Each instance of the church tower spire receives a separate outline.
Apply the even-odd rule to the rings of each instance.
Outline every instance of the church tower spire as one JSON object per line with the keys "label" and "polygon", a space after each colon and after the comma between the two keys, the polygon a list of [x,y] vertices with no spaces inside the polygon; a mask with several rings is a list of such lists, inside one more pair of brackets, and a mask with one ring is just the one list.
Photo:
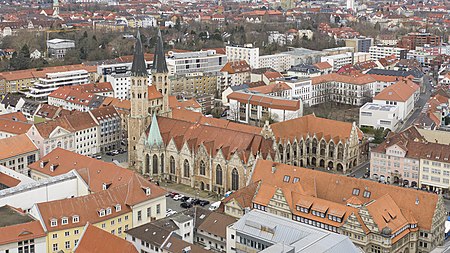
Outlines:
{"label": "church tower spire", "polygon": [[138,142],[150,122],[148,95],[148,74],[145,61],[143,48],[139,30],[137,30],[133,61],[131,69],[130,80],[130,91],[131,111],[128,123],[128,150],[130,167],[139,164],[137,161]]}
{"label": "church tower spire", "polygon": [[156,86],[156,89],[163,95],[163,99],[162,110],[159,114],[167,117],[171,116],[169,105],[169,95],[171,91],[170,81],[168,75],[168,71],[166,59],[163,46],[163,41],[161,32],[158,28],[157,42],[156,43],[152,70],[152,85]]}

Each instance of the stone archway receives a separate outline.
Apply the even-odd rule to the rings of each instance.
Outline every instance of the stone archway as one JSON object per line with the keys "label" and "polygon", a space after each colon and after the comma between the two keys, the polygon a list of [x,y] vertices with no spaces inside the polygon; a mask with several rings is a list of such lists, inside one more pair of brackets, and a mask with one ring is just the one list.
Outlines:
{"label": "stone archway", "polygon": [[337,166],[337,171],[342,172],[343,172],[343,167],[341,163],[338,163]]}
{"label": "stone archway", "polygon": [[314,166],[316,166],[316,158],[314,157],[312,157],[311,161],[311,165]]}
{"label": "stone archway", "polygon": [[200,190],[205,190],[205,185],[203,181],[201,181],[200,186]]}
{"label": "stone archway", "polygon": [[300,162],[300,167],[304,167],[303,159],[301,159]]}
{"label": "stone archway", "polygon": [[357,165],[357,160],[356,158],[353,162],[353,167],[356,167]]}
{"label": "stone archway", "polygon": [[332,161],[329,161],[328,166],[329,169],[333,169],[334,164],[333,163]]}
{"label": "stone archway", "polygon": [[324,168],[325,166],[325,162],[322,158],[319,163],[319,167]]}

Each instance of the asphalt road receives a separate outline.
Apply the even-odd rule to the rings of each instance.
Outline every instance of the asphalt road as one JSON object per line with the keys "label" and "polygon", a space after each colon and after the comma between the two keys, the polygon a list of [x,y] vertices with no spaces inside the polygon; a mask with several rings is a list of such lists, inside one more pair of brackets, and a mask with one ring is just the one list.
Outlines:
{"label": "asphalt road", "polygon": [[415,106],[413,113],[410,116],[397,131],[399,132],[405,129],[411,125],[417,118],[420,114],[424,106],[429,99],[431,95],[430,89],[432,88],[429,82],[431,78],[427,75],[425,75],[424,78],[425,93],[421,93],[418,101]]}
{"label": "asphalt road", "polygon": [[[180,204],[183,202],[180,200],[176,201],[169,197],[166,197],[166,208],[169,209],[176,210],[174,211],[180,212],[187,209],[180,207]],[[210,205],[207,205],[202,208],[208,209]]]}

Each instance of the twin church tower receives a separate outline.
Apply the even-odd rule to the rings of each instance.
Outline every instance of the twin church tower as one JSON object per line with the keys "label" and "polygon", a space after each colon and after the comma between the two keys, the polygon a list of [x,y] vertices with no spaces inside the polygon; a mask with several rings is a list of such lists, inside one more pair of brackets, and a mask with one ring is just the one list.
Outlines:
{"label": "twin church tower", "polygon": [[[170,82],[168,76],[168,70],[164,52],[162,36],[159,29],[157,39],[154,56],[153,65],[151,69],[151,86],[149,84],[149,77],[144,56],[144,52],[139,30],[137,33],[131,72],[130,98],[131,102],[131,112],[128,121],[128,155],[130,167],[134,167],[137,160],[138,144],[139,140],[149,125],[152,117],[152,113],[162,116],[171,117],[169,102]],[[151,110],[150,105],[152,98],[150,95],[155,89],[161,93],[162,97],[162,103],[159,108]]]}

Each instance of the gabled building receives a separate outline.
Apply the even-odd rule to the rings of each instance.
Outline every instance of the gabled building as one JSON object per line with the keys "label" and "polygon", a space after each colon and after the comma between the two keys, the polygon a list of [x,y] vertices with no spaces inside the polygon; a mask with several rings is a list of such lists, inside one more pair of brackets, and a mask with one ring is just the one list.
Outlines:
{"label": "gabled building", "polygon": [[125,238],[125,231],[148,222],[151,220],[162,218],[165,214],[165,190],[135,174],[129,183],[114,187],[84,196],[53,201],[35,204],[31,210],[30,213],[39,220],[47,235],[47,252],[72,252],[73,248],[77,245],[81,237],[81,233],[87,223],[89,223],[121,238]]}
{"label": "gabled building", "polygon": [[0,206],[0,228],[0,252],[46,252],[47,246],[46,235],[39,221],[35,219],[30,215],[22,212],[8,205]]}
{"label": "gabled building", "polygon": [[[412,252],[430,252],[436,247],[442,244],[444,239],[444,223],[446,219],[446,210],[441,196],[423,191],[382,184],[373,181],[349,177],[277,163],[265,160],[258,160],[253,169],[250,182],[258,184],[251,205],[243,208],[257,209],[265,213],[270,213],[322,229],[348,236],[354,244],[366,252],[377,251],[402,252],[406,250]],[[229,204],[233,200],[234,192],[224,201],[225,213]],[[250,189],[244,188],[239,191],[245,191]]]}
{"label": "gabled building", "polygon": [[26,134],[23,134],[7,138],[0,139],[0,164],[10,169],[18,172],[28,176],[29,175],[27,166],[32,163],[39,159],[39,151],[37,147]]}
{"label": "gabled building", "polygon": [[72,252],[77,253],[86,253],[99,252],[122,253],[138,253],[137,249],[133,245],[122,238],[114,235],[91,224],[87,223],[85,226],[77,245],[76,244]]}

